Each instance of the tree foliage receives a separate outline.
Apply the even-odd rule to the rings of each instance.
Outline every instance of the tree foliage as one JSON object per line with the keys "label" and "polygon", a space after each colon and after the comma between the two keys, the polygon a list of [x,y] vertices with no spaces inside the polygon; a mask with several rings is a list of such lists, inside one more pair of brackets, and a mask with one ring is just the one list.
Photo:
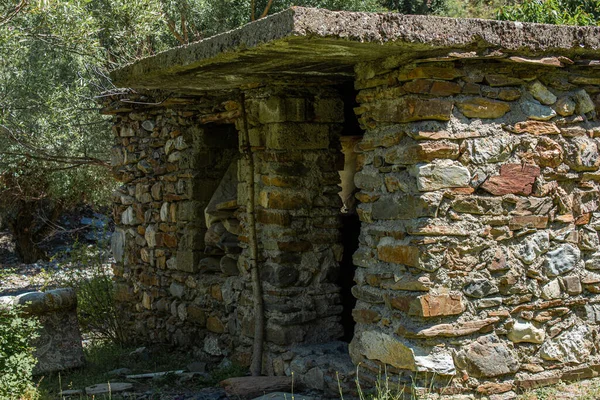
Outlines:
{"label": "tree foliage", "polygon": [[544,23],[550,24],[571,25],[600,25],[600,0],[526,0],[521,3],[516,5],[502,7],[498,11],[497,18],[503,20]]}

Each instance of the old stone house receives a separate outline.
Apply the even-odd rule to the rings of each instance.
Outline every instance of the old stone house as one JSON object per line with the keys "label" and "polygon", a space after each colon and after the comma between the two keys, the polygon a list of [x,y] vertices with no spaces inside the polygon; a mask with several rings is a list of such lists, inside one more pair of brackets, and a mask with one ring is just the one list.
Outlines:
{"label": "old stone house", "polygon": [[440,388],[453,392],[497,393],[599,374],[598,322],[600,318],[599,186],[600,28],[559,26],[390,14],[372,14],[293,8],[226,33],[138,61],[111,74],[117,86],[130,88],[105,96],[104,113],[113,115],[115,143],[112,164],[122,186],[114,196],[114,216],[117,226],[113,239],[117,297],[131,335],[141,341],[174,343],[188,347],[200,358],[216,361],[226,358],[249,365],[257,317],[251,281],[251,249],[256,242],[265,321],[263,373],[281,375],[296,371],[316,387],[336,387],[335,370],[351,381],[354,369],[342,366],[348,355],[365,377],[375,376],[381,367],[406,382],[416,374],[436,373]]}

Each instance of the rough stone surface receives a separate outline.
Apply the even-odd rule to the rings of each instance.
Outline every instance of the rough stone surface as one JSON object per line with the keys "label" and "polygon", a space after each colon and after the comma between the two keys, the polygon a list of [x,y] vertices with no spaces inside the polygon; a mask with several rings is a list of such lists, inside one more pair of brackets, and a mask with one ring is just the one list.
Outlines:
{"label": "rough stone surface", "polygon": [[494,195],[517,194],[527,195],[531,194],[535,180],[540,174],[540,168],[536,166],[515,164],[503,164],[500,169],[500,174],[491,177],[483,183],[482,188]]}
{"label": "rough stone surface", "polygon": [[[600,227],[599,76],[594,59],[598,42],[597,28],[546,27],[528,24],[328,12],[296,8],[219,37],[168,52],[119,72],[136,70],[139,86],[123,103],[117,95],[103,98],[115,122],[111,167],[122,185],[114,194],[116,296],[128,329],[138,340],[183,345],[209,365],[225,358],[247,365],[251,357],[255,320],[250,281],[248,216],[246,212],[248,164],[239,154],[246,125],[255,166],[256,216],[261,271],[266,313],[264,374],[303,376],[303,383],[335,395],[337,370],[343,385],[352,385],[355,368],[341,360],[344,353],[360,366],[359,377],[371,381],[386,363],[408,387],[415,372],[432,372],[453,379],[447,390],[457,393],[476,391],[490,397],[578,376],[593,376],[600,359],[593,343],[600,319],[596,298],[600,291]],[[360,219],[360,232],[339,225],[342,206]],[[341,337],[345,329],[351,345],[334,349],[320,344]],[[230,196],[216,201],[215,190],[231,175]],[[358,94],[349,101],[338,89],[341,82],[352,83]],[[160,86],[187,96],[144,92],[142,88]],[[356,233],[358,248],[352,255],[343,235]],[[244,116],[238,96],[217,87],[245,91]],[[342,168],[347,180],[342,200],[338,195]],[[208,221],[204,214],[209,203],[213,204]],[[340,142],[339,134],[355,137]]]}
{"label": "rough stone surface", "polygon": [[546,274],[551,277],[561,275],[571,271],[575,268],[580,258],[580,253],[579,249],[569,244],[565,244],[557,248],[548,252],[545,268]]}
{"label": "rough stone surface", "polygon": [[470,171],[459,163],[449,160],[434,160],[434,162],[427,164],[417,164],[411,173],[417,178],[417,186],[420,191],[431,191],[445,188],[464,187],[469,186],[470,176]]}
{"label": "rough stone surface", "polygon": [[513,352],[501,341],[495,335],[488,335],[480,338],[461,351],[458,355],[459,365],[467,369],[472,376],[484,378],[500,376],[516,372],[519,368],[519,363]]}
{"label": "rough stone surface", "polygon": [[31,292],[12,297],[8,296],[0,297],[0,305],[4,303],[18,305],[23,308],[25,315],[38,319],[42,327],[38,338],[33,342],[34,352],[37,362],[34,368],[34,374],[42,374],[53,373],[83,366],[85,361],[76,309],[76,292],[72,289],[56,289],[45,292]]}
{"label": "rough stone surface", "polygon": [[587,360],[592,350],[593,345],[590,339],[590,329],[586,326],[577,326],[569,331],[562,333],[557,337],[545,342],[540,349],[540,354],[543,359],[548,360],[555,360],[561,362],[583,363]]}
{"label": "rough stone surface", "polygon": [[534,343],[539,344],[544,342],[545,334],[545,330],[535,327],[533,323],[529,322],[524,322],[516,321],[507,336],[513,343],[519,343],[523,342]]}

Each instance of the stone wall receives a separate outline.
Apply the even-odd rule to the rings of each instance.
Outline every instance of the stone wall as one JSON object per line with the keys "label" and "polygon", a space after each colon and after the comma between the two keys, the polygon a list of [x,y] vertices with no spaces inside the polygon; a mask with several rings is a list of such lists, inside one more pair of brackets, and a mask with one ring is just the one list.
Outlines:
{"label": "stone wall", "polygon": [[[339,136],[342,132],[343,104],[334,90],[312,88],[283,91],[269,88],[247,92],[247,103],[250,140],[256,163],[257,202],[256,213],[260,264],[266,314],[266,338],[268,352],[274,356],[265,363],[267,372],[282,375],[291,361],[278,356],[297,343],[324,343],[342,336],[343,329],[339,320],[342,309],[339,288],[335,283],[339,273],[339,263],[343,254],[341,242],[339,216],[342,203],[338,194],[340,179],[338,171],[344,168]],[[242,331],[248,345],[253,334],[254,324],[250,287],[249,286],[240,302]],[[242,204],[247,199],[245,177],[241,174],[238,202]],[[247,248],[240,260],[242,268],[246,268]]]}
{"label": "stone wall", "polygon": [[353,292],[359,301],[353,313],[358,326],[349,349],[354,362],[362,366],[366,375],[374,376],[383,366],[410,384],[410,376],[436,373],[436,381],[449,392],[473,390],[486,394],[599,375],[600,363],[597,340],[600,304],[599,200],[600,130],[597,114],[600,103],[600,73],[584,61],[575,63],[567,58],[528,59],[497,54],[482,60],[469,53],[399,65],[390,60],[356,66],[359,107],[355,110],[366,133],[359,145],[361,170],[355,177],[362,227],[359,250],[353,255],[357,270]]}
{"label": "stone wall", "polygon": [[204,243],[206,228],[204,211],[230,164],[237,156],[238,137],[232,123],[239,115],[238,104],[223,98],[196,97],[180,98],[161,93],[140,94],[124,93],[107,98],[104,113],[113,114],[115,143],[112,160],[115,175],[123,184],[114,194],[114,219],[117,226],[112,243],[115,262],[116,295],[130,339],[139,342],[165,342],[194,347],[199,355],[220,357],[230,354],[233,347],[232,332],[228,327],[236,290],[240,292],[241,278],[230,270],[221,270],[220,264],[207,259]]}
{"label": "stone wall", "polygon": [[[113,238],[117,299],[132,339],[139,342],[169,342],[194,348],[197,356],[212,360],[229,357],[243,364],[249,364],[254,330],[254,314],[248,262],[248,242],[245,210],[247,198],[246,181],[247,166],[240,158],[242,121],[239,95],[227,94],[221,97],[196,97],[181,98],[162,93],[144,94],[122,93],[107,97],[104,112],[113,115],[115,143],[112,163],[115,175],[123,184],[114,196],[114,218],[117,226]],[[265,372],[282,375],[290,360],[281,357],[294,343],[326,343],[342,335],[339,287],[335,284],[343,251],[340,238],[338,217],[341,207],[338,169],[343,169],[343,159],[338,138],[342,130],[343,104],[333,89],[314,88],[295,91],[270,89],[249,90],[246,94],[247,123],[255,162],[256,212],[260,262],[266,313],[266,345]],[[237,175],[237,199],[218,203],[226,185],[218,187],[231,164]],[[234,246],[217,249],[225,229]],[[226,182],[236,181],[227,173]]]}

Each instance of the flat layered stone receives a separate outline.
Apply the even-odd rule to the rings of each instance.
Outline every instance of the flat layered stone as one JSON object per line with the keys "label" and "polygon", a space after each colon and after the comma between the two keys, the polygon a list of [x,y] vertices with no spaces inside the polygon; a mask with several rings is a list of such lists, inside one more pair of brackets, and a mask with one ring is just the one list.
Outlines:
{"label": "flat layered stone", "polygon": [[495,119],[503,116],[510,111],[510,105],[504,102],[486,99],[478,97],[457,103],[457,106],[462,114],[469,118]]}
{"label": "flat layered stone", "polygon": [[459,147],[457,143],[439,141],[431,142],[425,142],[407,141],[399,145],[388,151],[385,155],[385,163],[407,165],[422,162],[428,162],[437,158],[450,159],[456,159],[459,155]]}
{"label": "flat layered stone", "polygon": [[453,102],[446,100],[432,99],[410,98],[403,97],[397,100],[382,101],[369,112],[370,117],[379,122],[393,122],[402,123],[425,120],[432,120],[449,121],[452,114]]}
{"label": "flat layered stone", "polygon": [[415,276],[408,274],[403,274],[399,276],[395,275],[393,281],[389,282],[385,281],[380,284],[383,289],[399,290],[410,291],[428,291],[433,284],[432,280],[427,276]]}
{"label": "flat layered stone", "polygon": [[377,247],[378,258],[382,261],[406,265],[414,267],[418,266],[420,255],[419,247],[407,245],[406,242],[400,241],[395,241],[391,238],[383,238]]}
{"label": "flat layered stone", "polygon": [[509,229],[514,230],[518,230],[526,228],[533,228],[542,229],[546,228],[548,224],[549,218],[548,216],[532,215],[527,215],[525,216],[515,216],[510,218],[509,225]]}
{"label": "flat layered stone", "polygon": [[414,334],[415,337],[458,337],[473,334],[493,325],[499,321],[499,318],[496,317],[492,318],[487,318],[482,320],[470,321],[454,324],[440,324],[419,331]]}
{"label": "flat layered stone", "polygon": [[379,220],[407,220],[422,217],[433,217],[441,200],[441,196],[426,193],[415,195],[404,194],[392,196],[387,196],[379,199],[372,204],[372,218]]}
{"label": "flat layered stone", "polygon": [[499,175],[491,177],[483,183],[481,187],[488,192],[494,195],[518,194],[523,195],[531,195],[534,181],[540,174],[540,168],[534,165],[522,164],[505,164],[501,166]]}
{"label": "flat layered stone", "polygon": [[433,191],[446,188],[468,187],[470,182],[471,176],[468,169],[458,162],[444,159],[445,160],[436,160],[427,164],[416,164],[410,171],[411,175],[415,176],[417,180],[417,186],[419,191]]}
{"label": "flat layered stone", "polygon": [[464,72],[451,66],[444,67],[430,66],[424,66],[400,71],[397,75],[397,79],[400,81],[405,81],[419,79],[427,79],[432,78],[444,80],[451,80],[463,76]]}
{"label": "flat layered stone", "polygon": [[560,129],[553,123],[541,121],[528,120],[516,123],[514,129],[516,133],[528,133],[536,135],[549,135],[560,134]]}
{"label": "flat layered stone", "polygon": [[508,86],[518,86],[523,84],[523,80],[519,78],[513,77],[508,75],[498,74],[489,74],[485,76],[485,80],[489,85],[493,87]]}
{"label": "flat layered stone", "polygon": [[96,395],[116,393],[127,391],[133,389],[133,384],[129,383],[117,382],[112,382],[108,383],[103,383],[90,386],[85,388],[85,394],[89,396],[90,395]]}
{"label": "flat layered stone", "polygon": [[452,294],[436,294],[430,293],[419,297],[414,301],[410,303],[409,314],[424,317],[433,317],[455,315],[461,314],[465,310],[466,306],[463,300],[462,294],[458,293]]}

